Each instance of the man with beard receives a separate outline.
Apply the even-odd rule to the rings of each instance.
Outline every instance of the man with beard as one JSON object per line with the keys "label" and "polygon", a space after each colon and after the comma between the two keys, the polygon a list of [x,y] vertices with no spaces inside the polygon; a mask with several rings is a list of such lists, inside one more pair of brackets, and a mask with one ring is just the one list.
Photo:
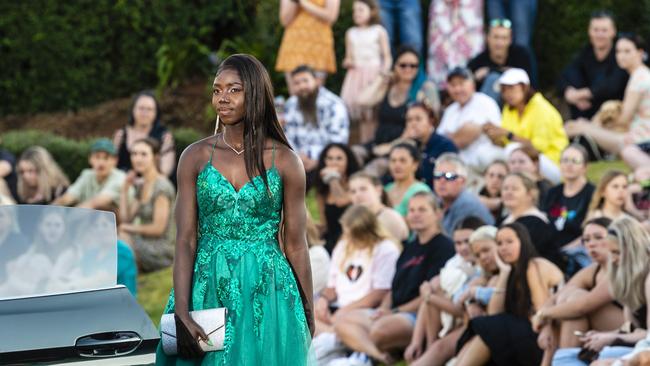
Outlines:
{"label": "man with beard", "polygon": [[342,99],[319,84],[313,69],[308,66],[303,65],[298,67],[291,72],[291,79],[293,90],[296,94],[289,98],[285,104],[284,125],[285,134],[290,144],[299,155],[308,174],[308,187],[310,179],[310,172],[314,172],[317,166],[319,156],[326,145],[333,142],[347,144],[349,135],[349,120],[346,107]]}

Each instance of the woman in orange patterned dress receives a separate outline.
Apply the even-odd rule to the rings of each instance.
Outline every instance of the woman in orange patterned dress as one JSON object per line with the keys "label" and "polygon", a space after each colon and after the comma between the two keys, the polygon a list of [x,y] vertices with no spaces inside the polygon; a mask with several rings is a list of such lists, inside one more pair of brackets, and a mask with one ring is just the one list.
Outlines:
{"label": "woman in orange patterned dress", "polygon": [[336,20],[339,14],[340,0],[280,0],[280,21],[285,30],[277,57],[276,70],[284,72],[290,94],[292,94],[290,79],[290,71],[301,65],[308,65],[318,72],[319,80],[323,83],[327,74],[336,72],[336,61],[334,49],[334,39],[332,29],[332,25]]}

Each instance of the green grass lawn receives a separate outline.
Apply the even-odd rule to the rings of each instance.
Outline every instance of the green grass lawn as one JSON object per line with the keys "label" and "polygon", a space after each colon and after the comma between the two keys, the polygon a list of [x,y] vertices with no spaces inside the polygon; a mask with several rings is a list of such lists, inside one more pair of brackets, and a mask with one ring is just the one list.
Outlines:
{"label": "green grass lawn", "polygon": [[[138,281],[138,301],[149,315],[154,323],[158,325],[172,285],[172,270],[169,268],[161,271],[140,275]],[[612,162],[601,162],[590,164],[588,172],[588,177],[593,182],[597,182],[605,171],[612,169],[629,170],[621,161],[614,161]],[[315,197],[313,191],[307,196],[307,203],[308,209],[315,219],[318,220],[318,212]]]}

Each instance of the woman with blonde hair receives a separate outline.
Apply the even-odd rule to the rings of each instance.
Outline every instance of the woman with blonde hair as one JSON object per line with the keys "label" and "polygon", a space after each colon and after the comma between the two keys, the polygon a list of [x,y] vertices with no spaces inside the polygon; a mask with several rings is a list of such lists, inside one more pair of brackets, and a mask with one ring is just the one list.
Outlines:
{"label": "woman with blonde hair", "polygon": [[607,217],[614,220],[628,215],[625,209],[626,201],[628,198],[628,183],[627,176],[624,172],[617,170],[609,170],[601,178],[592,197],[591,201],[585,222],[598,217]]}
{"label": "woman with blonde hair", "polygon": [[[631,322],[632,328],[624,331],[618,329],[607,332],[588,331],[585,336],[580,338],[584,348],[600,353],[599,359],[605,359],[622,356],[632,351],[635,343],[645,338],[647,333],[647,322],[649,314],[647,308],[647,301],[650,294],[650,268],[648,264],[650,260],[650,235],[639,222],[630,217],[623,217],[616,220],[609,226],[607,238],[611,252],[608,273],[608,278],[611,292],[614,298],[623,305],[626,321]],[[625,346],[623,348],[612,346]]]}
{"label": "woman with blonde hair", "polygon": [[341,218],[343,233],[342,237],[334,249],[329,274],[327,286],[322,292],[315,305],[316,334],[332,330],[332,326],[338,317],[354,309],[365,308],[374,308],[378,306],[386,294],[390,292],[391,286],[395,272],[395,267],[400,251],[400,247],[384,230],[373,213],[367,207],[360,205],[354,205],[347,209]]}
{"label": "woman with blonde hair", "polygon": [[18,180],[17,184],[18,202],[24,204],[49,204],[64,193],[70,183],[67,176],[63,172],[51,155],[46,149],[40,146],[33,146],[24,151],[20,157],[17,164]]}

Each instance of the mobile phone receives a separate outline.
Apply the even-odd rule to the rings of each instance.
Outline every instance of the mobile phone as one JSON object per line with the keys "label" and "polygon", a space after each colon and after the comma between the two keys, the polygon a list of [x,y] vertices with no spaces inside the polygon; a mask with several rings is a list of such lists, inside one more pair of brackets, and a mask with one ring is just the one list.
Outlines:
{"label": "mobile phone", "polygon": [[575,332],[574,330],[574,335],[580,337],[586,336],[585,335],[585,333],[581,331],[577,330]]}

